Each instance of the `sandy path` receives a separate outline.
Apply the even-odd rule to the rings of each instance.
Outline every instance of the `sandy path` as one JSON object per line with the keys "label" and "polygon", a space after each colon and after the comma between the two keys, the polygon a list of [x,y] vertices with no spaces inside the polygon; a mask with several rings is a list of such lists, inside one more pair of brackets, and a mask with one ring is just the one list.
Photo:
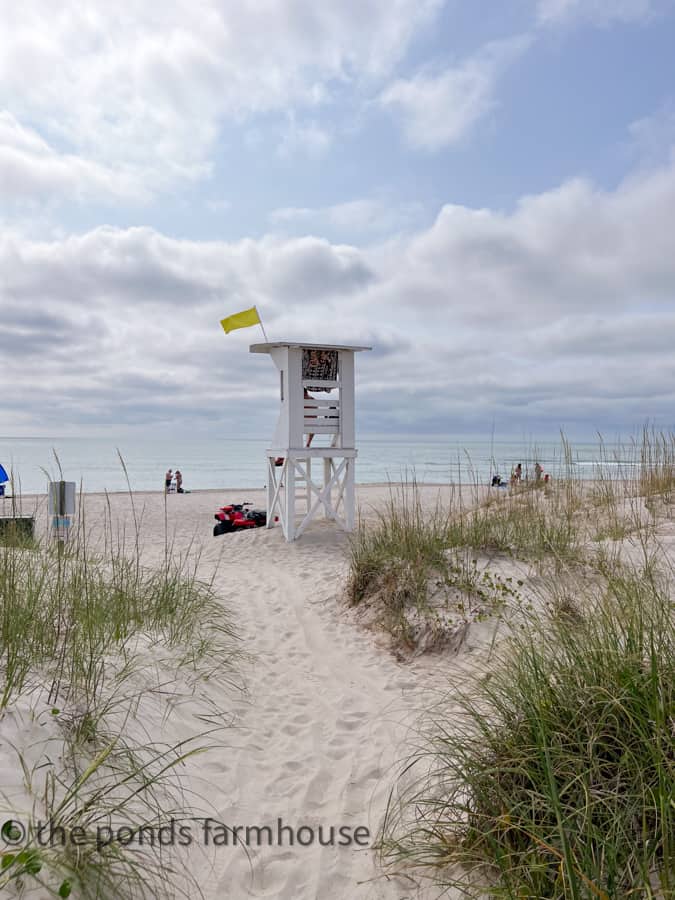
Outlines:
{"label": "sandy path", "polygon": [[[335,595],[345,571],[339,538],[330,526],[317,526],[303,541],[288,547],[277,531],[228,536],[228,557],[222,571],[234,580],[237,589],[223,591],[224,599],[234,608],[246,648],[255,655],[245,673],[250,696],[240,707],[233,751],[207,762],[208,780],[219,796],[210,795],[221,821],[233,825],[276,825],[278,817],[290,826],[367,828],[375,834],[391,783],[390,772],[409,715],[420,702],[422,687],[412,667],[403,668],[372,645],[372,639],[336,613]],[[351,847],[299,846],[250,848],[251,860],[230,848],[221,848],[216,858],[216,896],[293,898],[401,898],[410,894],[392,882],[371,881],[375,875],[370,851]]]}

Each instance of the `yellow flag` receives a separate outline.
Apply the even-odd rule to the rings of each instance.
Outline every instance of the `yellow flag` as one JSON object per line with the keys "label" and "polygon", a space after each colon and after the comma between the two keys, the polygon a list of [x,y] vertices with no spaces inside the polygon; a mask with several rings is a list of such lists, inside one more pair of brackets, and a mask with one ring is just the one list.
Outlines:
{"label": "yellow flag", "polygon": [[256,307],[254,307],[232,315],[221,320],[220,322],[225,332],[228,333],[233,330],[253,326],[257,324],[262,324]]}

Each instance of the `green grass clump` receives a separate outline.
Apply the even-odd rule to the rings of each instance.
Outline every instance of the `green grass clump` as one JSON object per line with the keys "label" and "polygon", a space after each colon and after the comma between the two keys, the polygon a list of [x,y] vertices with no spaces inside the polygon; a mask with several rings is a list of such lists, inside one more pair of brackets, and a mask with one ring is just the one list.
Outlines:
{"label": "green grass clump", "polygon": [[118,554],[98,560],[79,546],[64,554],[52,544],[32,551],[10,546],[0,546],[0,670],[4,676],[0,702],[0,709],[5,708],[13,696],[23,691],[30,673],[50,674],[52,681],[51,701],[55,702],[62,696],[80,699],[94,706],[103,684],[106,655],[123,652],[137,636],[193,654],[196,647],[201,657],[216,656],[226,643],[221,659],[232,658],[233,629],[224,608],[214,600],[212,590],[179,565],[170,564],[161,571],[144,570],[137,561]]}
{"label": "green grass clump", "polygon": [[[231,718],[199,686],[215,673],[230,686],[240,687],[236,669],[241,656],[230,614],[217,597],[213,583],[198,578],[199,554],[191,547],[180,557],[165,539],[164,563],[150,569],[141,563],[140,528],[131,496],[134,539],[113,526],[112,513],[90,533],[98,537],[97,552],[91,548],[81,499],[80,514],[69,540],[63,543],[12,541],[0,546],[0,715],[11,721],[12,706],[20,712],[14,719],[41,722],[50,744],[30,767],[24,746],[14,747],[21,776],[23,815],[15,810],[15,801],[0,792],[7,833],[0,834],[0,893],[116,900],[159,896],[194,896],[200,893],[184,864],[156,843],[140,847],[115,836],[101,844],[99,831],[114,828],[133,836],[145,827],[156,830],[173,821],[189,821],[193,813],[190,799],[181,788],[182,766],[193,754],[216,747]],[[166,718],[177,700],[188,695],[206,729],[172,746],[158,742],[143,721],[145,705],[154,693]],[[39,823],[46,823],[73,839],[46,843],[40,839]],[[15,826],[14,816],[24,824],[17,838],[10,833]]]}
{"label": "green grass clump", "polygon": [[[41,801],[43,816],[27,825],[11,820],[5,820],[0,837],[8,846],[0,847],[0,891],[15,889],[17,897],[41,887],[40,896],[77,898],[81,900],[119,900],[157,897],[158,884],[162,884],[168,897],[200,896],[199,888],[189,874],[172,869],[166,856],[156,851],[161,827],[168,833],[191,819],[181,793],[176,790],[177,778],[175,770],[202,749],[190,741],[167,748],[132,748],[118,736],[66,781],[57,776],[52,766],[45,772],[30,771],[21,758],[27,782],[42,781],[44,787]],[[13,846],[12,829],[19,827],[20,847]]]}
{"label": "green grass clump", "polygon": [[638,483],[639,495],[647,497],[660,496],[668,503],[672,502],[675,492],[675,434],[644,429],[641,441],[637,449],[639,454]]}
{"label": "green grass clump", "polygon": [[575,515],[578,510],[577,502],[568,502],[568,494],[558,487],[547,494],[543,490],[529,490],[502,498],[495,503],[483,504],[471,509],[452,523],[449,529],[448,539],[453,546],[466,546],[477,550],[506,552],[522,558],[537,560],[550,557],[563,561],[570,561],[578,558],[580,551],[580,536],[579,525]]}
{"label": "green grass clump", "polygon": [[401,613],[408,608],[424,609],[427,602],[429,581],[439,575],[449,584],[455,582],[460,589],[466,579],[458,569],[457,560],[475,553],[503,552],[528,560],[541,561],[549,558],[561,564],[577,562],[582,558],[584,537],[579,513],[582,503],[579,485],[571,479],[552,486],[540,484],[523,486],[506,495],[475,502],[465,509],[459,501],[443,505],[439,500],[432,506],[423,503],[418,486],[414,480],[397,487],[391,486],[388,501],[376,513],[376,521],[360,522],[350,542],[349,555],[350,572],[347,587],[348,601],[354,605],[364,604],[373,594],[386,595],[391,627],[401,624]]}
{"label": "green grass clump", "polygon": [[499,608],[506,599],[518,596],[511,578],[504,579],[486,570],[481,571],[466,549],[455,548],[453,540],[453,510],[451,505],[445,508],[438,501],[430,510],[424,507],[415,481],[391,489],[387,504],[378,511],[375,523],[360,523],[350,542],[350,575],[347,585],[348,600],[353,606],[370,607],[379,611],[379,623],[392,636],[396,649],[415,650],[420,642],[428,649],[442,646],[465,625]]}
{"label": "green grass clump", "polygon": [[[352,605],[378,607],[381,626],[390,634],[396,647],[410,650],[415,648],[417,626],[421,619],[433,628],[435,641],[442,640],[444,631],[437,613],[429,605],[429,582],[440,576],[446,582],[451,572],[446,554],[448,525],[447,514],[438,502],[430,512],[424,511],[415,482],[391,489],[389,498],[384,508],[378,511],[376,523],[360,523],[350,542],[350,575],[347,586],[348,600]],[[413,622],[411,612],[418,613],[418,622]]]}
{"label": "green grass clump", "polygon": [[397,488],[391,487],[389,497],[384,507],[376,512],[376,523],[360,521],[349,546],[351,575],[348,585],[348,594],[351,604],[358,605],[367,596],[373,582],[380,578],[383,572],[390,572],[397,582],[401,573],[406,575],[405,596],[400,598],[402,603],[420,604],[426,596],[428,577],[433,570],[444,567],[446,563],[444,552],[448,546],[450,512],[437,503],[431,510],[424,509],[416,482],[412,481]]}
{"label": "green grass clump", "polygon": [[426,743],[410,763],[425,766],[424,777],[402,793],[397,805],[391,802],[384,831],[383,854],[390,863],[427,866],[436,884],[459,886],[469,893],[517,898],[675,897],[675,616],[668,585],[646,572],[612,574],[594,601],[553,612],[550,616],[529,619],[507,644],[502,661],[471,695],[461,698],[461,713],[436,716]]}

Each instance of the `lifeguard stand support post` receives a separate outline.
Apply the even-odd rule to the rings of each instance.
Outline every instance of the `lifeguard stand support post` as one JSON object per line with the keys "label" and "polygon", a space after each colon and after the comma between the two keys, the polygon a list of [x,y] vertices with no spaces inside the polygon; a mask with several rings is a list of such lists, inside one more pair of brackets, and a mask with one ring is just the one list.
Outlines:
{"label": "lifeguard stand support post", "polygon": [[[373,349],[369,347],[282,342],[251,345],[250,352],[269,354],[279,372],[281,408],[271,447],[267,451],[267,528],[280,524],[287,542],[300,536],[310,522],[320,513],[346,531],[353,531],[355,516],[354,469],[357,452],[355,445],[355,401],[354,356],[356,352]],[[307,446],[310,434],[316,436],[316,441]]]}

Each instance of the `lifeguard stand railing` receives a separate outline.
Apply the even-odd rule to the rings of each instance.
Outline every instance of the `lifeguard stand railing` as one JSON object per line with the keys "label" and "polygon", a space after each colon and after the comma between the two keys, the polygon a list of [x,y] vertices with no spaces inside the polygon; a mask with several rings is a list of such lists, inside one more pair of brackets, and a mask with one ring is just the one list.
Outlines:
{"label": "lifeguard stand railing", "polygon": [[[271,446],[267,449],[267,528],[280,523],[287,542],[300,536],[310,522],[320,513],[348,532],[353,529],[355,516],[354,471],[356,457],[355,432],[354,354],[371,347],[279,342],[251,345],[250,352],[269,354],[279,372],[280,390],[280,412]],[[312,469],[312,460],[322,460],[321,472]]]}

